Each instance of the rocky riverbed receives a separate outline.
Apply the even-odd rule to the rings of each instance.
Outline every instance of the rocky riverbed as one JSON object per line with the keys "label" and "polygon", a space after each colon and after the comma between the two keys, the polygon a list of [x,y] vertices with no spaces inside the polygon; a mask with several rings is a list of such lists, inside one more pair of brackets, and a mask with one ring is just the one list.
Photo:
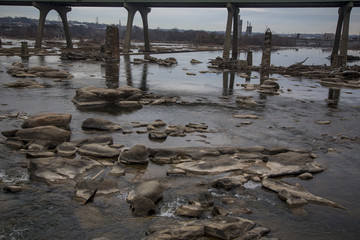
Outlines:
{"label": "rocky riverbed", "polygon": [[[95,239],[201,239],[284,239],[317,238],[340,239],[344,236],[351,240],[356,234],[350,220],[357,222],[358,204],[353,200],[358,194],[356,188],[358,164],[354,161],[359,152],[358,105],[359,93],[351,87],[359,83],[358,68],[329,71],[325,69],[327,77],[311,76],[316,79],[301,79],[294,73],[272,75],[258,84],[260,76],[243,72],[215,71],[201,69],[206,63],[199,54],[197,62],[191,55],[184,55],[187,64],[180,58],[171,66],[159,66],[146,61],[133,60],[125,63],[125,68],[118,73],[106,70],[103,78],[97,76],[96,62],[59,62],[52,60],[45,61],[41,66],[32,61],[23,63],[2,63],[2,99],[0,112],[1,130],[1,201],[5,204],[1,220],[2,236],[24,238],[52,238],[57,237]],[[342,93],[340,99],[333,100],[321,83],[326,78],[338,78],[330,89],[339,88]],[[348,230],[347,234],[330,229],[339,222],[328,220],[335,216],[342,220]],[[146,67],[150,67],[147,83],[127,75],[140,73]],[[184,85],[168,80],[173,71],[181,78],[192,79]],[[221,74],[220,94],[211,84]],[[191,83],[198,93],[183,88]],[[330,223],[326,226],[320,224],[321,219]],[[203,90],[204,86],[209,87],[209,92]]]}

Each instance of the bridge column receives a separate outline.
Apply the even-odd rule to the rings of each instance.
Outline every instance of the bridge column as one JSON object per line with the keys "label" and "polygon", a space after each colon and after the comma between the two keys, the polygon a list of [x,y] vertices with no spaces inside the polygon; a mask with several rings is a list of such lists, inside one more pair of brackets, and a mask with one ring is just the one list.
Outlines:
{"label": "bridge column", "polygon": [[40,49],[42,44],[42,40],[44,27],[47,14],[52,10],[53,10],[57,11],[60,16],[62,20],[64,30],[66,39],[67,45],[68,48],[72,48],[72,44],[67,18],[67,13],[72,10],[71,9],[70,7],[65,6],[53,5],[35,2],[33,2],[33,6],[40,10],[40,14],[39,21],[36,35],[35,46],[36,49]]}
{"label": "bridge column", "polygon": [[37,29],[35,43],[35,49],[39,49],[41,48],[43,33],[44,26],[46,17],[50,10],[52,10],[52,9],[49,5],[33,2],[33,6],[37,8],[40,12],[40,15]]}
{"label": "bridge column", "polygon": [[234,14],[234,5],[230,3],[228,3],[227,6],[228,13],[226,29],[224,45],[223,56],[224,59],[229,59],[230,53],[231,41],[231,37],[232,21]]}
{"label": "bridge column", "polygon": [[139,11],[141,15],[143,24],[144,38],[145,52],[150,52],[150,46],[149,33],[148,20],[147,16],[149,12],[150,14],[151,9],[147,7],[146,7],[139,9]]}
{"label": "bridge column", "polygon": [[238,54],[238,21],[239,9],[238,7],[234,7],[233,16],[234,21],[233,30],[233,38],[232,55],[232,59],[235,59],[236,61]]}
{"label": "bridge column", "polygon": [[[331,65],[334,67],[339,67],[345,65],[347,61],[348,39],[349,32],[350,14],[351,11],[354,3],[350,2],[340,8],[339,9],[339,14],[336,32],[333,49],[331,56]],[[340,49],[340,55],[339,52],[339,47]],[[342,30],[342,36],[341,34],[340,36],[341,32]],[[340,40],[341,37],[341,42]]]}
{"label": "bridge column", "polygon": [[73,45],[71,39],[68,22],[67,19],[67,13],[71,11],[71,7],[64,6],[57,6],[53,9],[57,11],[62,20],[63,26],[64,31],[67,44],[67,48],[73,48]]}
{"label": "bridge column", "polygon": [[129,53],[130,51],[130,44],[132,29],[134,17],[137,10],[134,6],[130,5],[131,4],[124,3],[124,6],[125,8],[128,12],[128,16],[126,29],[124,41],[123,50],[124,53]]}

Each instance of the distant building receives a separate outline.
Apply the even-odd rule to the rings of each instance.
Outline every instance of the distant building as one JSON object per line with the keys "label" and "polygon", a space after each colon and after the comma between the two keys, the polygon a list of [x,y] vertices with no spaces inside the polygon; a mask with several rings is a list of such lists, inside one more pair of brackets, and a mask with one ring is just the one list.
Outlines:
{"label": "distant building", "polygon": [[245,35],[251,36],[252,34],[252,27],[250,22],[247,22],[246,34]]}
{"label": "distant building", "polygon": [[325,33],[324,35],[323,33],[322,40],[329,40],[333,41],[335,38],[335,34],[333,33]]}
{"label": "distant building", "polygon": [[240,14],[238,17],[238,36],[241,37],[242,35],[242,31],[243,21],[240,17]]}

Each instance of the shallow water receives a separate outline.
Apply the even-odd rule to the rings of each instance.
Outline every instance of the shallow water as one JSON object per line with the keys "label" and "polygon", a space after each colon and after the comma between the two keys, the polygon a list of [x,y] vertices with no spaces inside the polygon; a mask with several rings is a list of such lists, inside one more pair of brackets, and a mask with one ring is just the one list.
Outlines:
{"label": "shallow water", "polygon": [[[32,56],[27,64],[31,66],[44,65],[67,70],[75,77],[67,81],[55,82],[50,79],[37,78],[36,81],[49,83],[52,88],[40,89],[17,89],[5,88],[2,84],[17,80],[6,73],[6,68],[16,61],[21,61],[19,57],[0,56],[0,78],[0,115],[17,112],[32,115],[47,112],[72,113],[71,129],[73,139],[99,134],[81,130],[81,123],[88,117],[101,117],[118,123],[126,129],[132,129],[132,122],[147,123],[160,118],[169,125],[195,123],[206,123],[215,133],[193,133],[181,138],[169,136],[165,142],[156,142],[149,140],[147,134],[134,134],[125,135],[120,132],[111,133],[115,143],[131,147],[138,143],[151,147],[218,146],[253,146],[303,148],[311,150],[320,157],[316,161],[327,169],[323,173],[316,174],[311,181],[302,181],[296,178],[286,178],[290,182],[299,182],[312,193],[331,200],[348,208],[347,211],[313,204],[297,209],[288,208],[274,193],[265,190],[250,181],[243,189],[233,193],[211,189],[213,196],[234,196],[247,208],[252,209],[252,214],[241,215],[271,229],[269,236],[285,239],[358,239],[358,227],[360,223],[360,189],[359,184],[360,157],[359,138],[360,90],[342,89],[337,107],[329,107],[325,102],[329,90],[317,83],[316,79],[286,77],[275,74],[269,77],[277,78],[283,92],[278,96],[264,96],[254,91],[245,91],[237,84],[246,83],[259,83],[259,73],[252,72],[249,80],[240,77],[240,73],[220,72],[198,73],[207,69],[207,60],[221,56],[221,52],[193,52],[175,54],[157,54],[157,58],[175,57],[179,63],[174,67],[165,67],[148,63],[137,65],[130,64],[131,59],[141,56],[121,57],[120,65],[86,61],[61,61],[58,56]],[[21,182],[27,187],[24,191],[14,194],[0,193],[0,239],[90,239],[103,236],[112,239],[141,239],[148,225],[158,217],[172,217],[176,206],[187,201],[196,191],[204,188],[204,184],[217,176],[166,176],[166,167],[151,163],[145,167],[127,167],[125,176],[116,178],[121,192],[109,197],[96,197],[94,202],[84,206],[73,200],[74,188],[72,182],[52,186],[28,180],[27,168],[22,167],[27,161],[26,157],[0,143],[0,185]],[[175,96],[190,103],[171,105],[149,106],[130,112],[120,112],[116,109],[104,109],[100,111],[79,111],[71,101],[76,90],[84,86],[115,87],[127,85],[160,95]],[[155,216],[146,218],[133,217],[125,200],[128,192],[136,183],[151,179],[159,179],[166,189]],[[319,49],[306,48],[297,50],[284,50],[272,53],[272,64],[287,66],[310,57],[305,64],[328,64],[327,56],[331,53]],[[252,96],[259,105],[251,110],[236,105],[236,96]],[[241,120],[233,118],[233,114],[255,114],[261,117],[250,125],[237,127]],[[1,131],[20,127],[22,120],[17,118],[0,119]],[[315,120],[331,120],[331,125],[316,125]],[[260,53],[254,52],[254,64],[258,65],[261,57]],[[202,61],[202,64],[190,64],[192,58]],[[335,152],[328,152],[328,148],[335,148]],[[242,53],[239,58],[245,59],[246,55]],[[195,76],[185,75],[191,71]]]}

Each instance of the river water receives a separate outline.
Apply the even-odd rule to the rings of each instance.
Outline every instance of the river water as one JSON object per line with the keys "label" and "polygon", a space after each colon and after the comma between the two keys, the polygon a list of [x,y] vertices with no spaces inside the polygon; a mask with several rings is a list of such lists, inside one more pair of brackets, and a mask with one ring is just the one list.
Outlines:
{"label": "river water", "polygon": [[[50,84],[51,88],[39,89],[18,89],[6,88],[3,84],[17,80],[6,73],[6,67],[22,60],[16,56],[0,56],[0,115],[16,113],[31,115],[48,112],[72,113],[71,131],[73,139],[93,136],[98,133],[82,131],[81,124],[87,117],[98,117],[108,119],[121,125],[126,129],[131,129],[132,122],[152,122],[158,118],[170,125],[193,123],[204,123],[215,132],[202,135],[194,133],[182,138],[169,137],[163,142],[150,141],[147,134],[134,134],[125,135],[120,132],[111,133],[116,144],[123,144],[128,148],[140,143],[148,147],[225,146],[247,147],[252,146],[302,148],[309,149],[320,157],[315,160],[327,169],[323,173],[316,174],[311,181],[302,181],[296,178],[286,178],[291,183],[299,182],[313,194],[329,199],[349,209],[343,210],[312,204],[292,210],[277,198],[277,194],[261,189],[260,184],[246,183],[245,189],[234,195],[248,208],[252,209],[252,214],[240,215],[271,229],[269,236],[284,239],[357,239],[360,223],[360,175],[359,121],[360,117],[360,90],[342,88],[338,105],[329,107],[326,103],[329,89],[321,86],[316,79],[284,76],[276,74],[269,76],[277,79],[283,92],[277,96],[264,96],[254,91],[246,91],[238,84],[247,83],[259,83],[259,73],[252,71],[250,79],[241,78],[240,73],[218,72],[198,73],[207,69],[207,61],[223,54],[219,51],[153,55],[158,58],[175,57],[178,61],[178,65],[167,67],[146,63],[137,65],[131,64],[132,59],[142,56],[122,56],[119,65],[88,61],[61,61],[58,56],[32,56],[25,64],[31,66],[45,65],[69,71],[75,77],[67,81],[55,82],[50,79],[38,78],[37,81]],[[194,193],[199,183],[210,181],[215,176],[166,176],[166,167],[150,163],[147,167],[127,167],[125,176],[118,178],[120,193],[107,197],[96,197],[93,203],[82,205],[73,200],[75,187],[69,183],[52,185],[30,181],[27,170],[24,166],[28,161],[24,155],[0,144],[0,186],[22,182],[26,186],[23,191],[13,194],[0,191],[0,239],[90,239],[101,237],[112,239],[141,239],[148,225],[160,217],[173,217],[174,208],[185,201],[182,195]],[[112,88],[122,85],[128,85],[152,93],[167,96],[175,96],[189,104],[149,106],[130,112],[120,112],[115,109],[104,109],[100,111],[79,111],[71,101],[77,89],[87,86],[107,87]],[[129,189],[137,183],[149,179],[158,179],[168,186],[154,216],[145,218],[133,217],[125,200]],[[278,50],[272,53],[272,64],[286,66],[308,58],[305,64],[330,64],[326,57],[331,53],[327,50],[312,48]],[[236,105],[236,96],[252,96],[259,105],[251,110]],[[237,127],[240,121],[231,116],[235,114],[255,114],[261,117],[250,125]],[[5,118],[0,120],[1,131],[20,127],[23,120],[16,118]],[[254,65],[259,65],[262,52],[254,52]],[[316,125],[316,120],[331,120],[331,125]],[[204,62],[199,64],[190,64],[192,58]],[[213,191],[214,196],[230,193]],[[359,51],[351,51],[350,55],[359,55]],[[240,59],[246,59],[246,54],[241,52]],[[187,75],[188,71],[197,75]]]}

